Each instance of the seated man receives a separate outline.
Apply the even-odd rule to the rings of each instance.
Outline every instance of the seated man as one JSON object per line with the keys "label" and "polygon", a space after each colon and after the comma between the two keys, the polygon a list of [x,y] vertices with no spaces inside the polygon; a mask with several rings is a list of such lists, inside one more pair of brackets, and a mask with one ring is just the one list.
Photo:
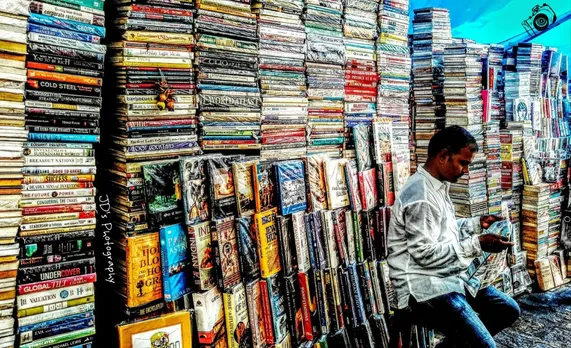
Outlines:
{"label": "seated man", "polygon": [[453,125],[437,133],[430,141],[428,149],[428,158],[424,166],[419,166],[418,171],[410,177],[401,191],[392,209],[392,214],[388,235],[390,276],[396,291],[399,309],[410,307],[414,321],[420,325],[436,329],[447,337],[438,347],[452,346],[465,347],[495,347],[494,335],[514,323],[520,314],[520,309],[513,299],[493,287],[479,289],[479,282],[476,277],[469,279],[463,273],[474,259],[484,251],[496,253],[504,250],[514,244],[495,234],[480,235],[482,231],[501,218],[493,216],[485,216],[467,219],[456,219],[454,206],[449,196],[449,186],[466,173],[478,148],[475,138],[467,130]]}

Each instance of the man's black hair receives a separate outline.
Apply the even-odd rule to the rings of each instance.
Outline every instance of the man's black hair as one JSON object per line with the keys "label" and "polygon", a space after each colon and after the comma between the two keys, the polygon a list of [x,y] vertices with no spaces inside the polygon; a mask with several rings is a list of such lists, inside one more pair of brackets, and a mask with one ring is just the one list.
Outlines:
{"label": "man's black hair", "polygon": [[478,146],[476,140],[467,130],[462,127],[454,125],[455,126],[449,126],[435,134],[431,139],[428,146],[428,158],[434,158],[442,149],[446,149],[451,154],[455,154],[459,153],[461,149],[468,146],[472,152],[478,152]]}

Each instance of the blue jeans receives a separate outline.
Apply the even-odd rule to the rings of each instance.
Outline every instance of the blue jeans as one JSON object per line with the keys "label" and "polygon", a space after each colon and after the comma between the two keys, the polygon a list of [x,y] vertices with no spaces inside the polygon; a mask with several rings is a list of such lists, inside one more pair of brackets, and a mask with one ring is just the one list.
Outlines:
{"label": "blue jeans", "polygon": [[410,304],[414,321],[422,326],[435,329],[447,337],[437,348],[452,347],[469,347],[474,348],[487,347],[496,347],[493,336],[514,323],[520,315],[520,309],[518,305],[512,298],[491,286],[480,290],[474,298],[467,291],[466,296],[456,293],[450,293],[422,302],[417,302],[411,295]]}

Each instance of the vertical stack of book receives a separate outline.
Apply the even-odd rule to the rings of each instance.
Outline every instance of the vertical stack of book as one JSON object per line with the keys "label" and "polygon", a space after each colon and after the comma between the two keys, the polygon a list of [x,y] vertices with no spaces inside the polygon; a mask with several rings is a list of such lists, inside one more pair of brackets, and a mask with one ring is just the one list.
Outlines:
{"label": "vertical stack of book", "polygon": [[355,145],[352,133],[353,126],[363,123],[370,125],[372,120],[376,115],[376,101],[378,74],[376,65],[375,42],[377,35],[377,17],[378,2],[370,0],[347,1],[344,11],[344,19],[343,30],[346,55],[345,70],[345,126],[346,132],[345,136],[344,157],[355,157]]}
{"label": "vertical stack of book", "polygon": [[31,13],[28,24],[28,78],[26,88],[26,127],[30,132],[24,150],[25,160],[23,194],[21,203],[23,216],[20,228],[21,246],[21,259],[18,279],[19,285],[18,308],[20,343],[21,347],[40,346],[60,342],[72,345],[92,342],[95,332],[94,322],[95,260],[94,244],[96,223],[94,182],[96,169],[94,146],[100,139],[100,113],[102,104],[103,64],[107,47],[101,43],[105,36],[105,15],[102,2],[91,2],[80,5],[73,1],[33,1],[30,6]]}
{"label": "vertical stack of book", "polygon": [[549,212],[548,237],[548,254],[551,255],[558,249],[561,235],[561,210],[562,198],[563,198],[561,189],[562,185],[562,181],[561,183],[554,183],[550,185]]}
{"label": "vertical stack of book", "polygon": [[529,120],[529,115],[527,107],[529,105],[530,87],[531,82],[529,71],[516,71],[506,70],[504,80],[504,91],[506,110],[506,121],[517,121],[519,122]]}
{"label": "vertical stack of book", "polygon": [[[106,139],[110,156],[104,159],[110,203],[113,252],[117,264],[115,293],[113,297],[113,316],[119,320],[129,322],[158,315],[165,308],[165,302],[177,301],[187,289],[180,273],[185,270],[184,254],[185,228],[179,224],[183,221],[183,212],[178,157],[182,155],[192,155],[201,151],[197,141],[196,101],[193,68],[193,10],[191,2],[183,1],[170,5],[160,1],[151,1],[141,5],[133,1],[125,1],[113,8],[115,16],[111,47],[112,53],[111,63],[116,73],[116,104],[110,106],[114,112]],[[173,278],[180,283],[177,288],[172,284]],[[174,259],[178,264],[173,268],[169,268]],[[181,243],[176,247],[172,246],[175,240]]]}
{"label": "vertical stack of book", "polygon": [[425,163],[427,156],[427,150],[429,141],[436,131],[444,126],[444,117],[445,113],[443,93],[443,54],[445,45],[451,43],[450,17],[447,9],[431,8],[414,9],[415,16],[413,20],[413,38],[412,67],[415,123],[414,128],[416,145],[417,163]]}
{"label": "vertical stack of book", "polygon": [[[540,97],[543,89],[542,82],[542,58],[545,47],[541,45],[527,42],[525,43],[519,43],[517,47],[516,65],[518,72],[529,72],[530,76],[529,92],[529,96],[533,98]],[[514,113],[518,111],[515,109]]]}
{"label": "vertical stack of book", "polygon": [[301,20],[304,5],[303,0],[289,1],[262,1],[255,1],[252,6],[258,17],[260,48],[259,76],[262,95],[262,141],[261,158],[266,159],[279,159],[300,158],[306,154],[307,92],[304,61],[305,57],[305,41],[306,37],[305,28]]}
{"label": "vertical stack of book", "polygon": [[373,120],[372,130],[373,134],[374,155],[378,177],[377,183],[379,200],[380,205],[383,206],[389,207],[393,205],[395,197],[393,166],[393,152],[392,148],[393,142],[393,123],[391,118],[386,117],[384,118],[377,118]]}
{"label": "vertical stack of book", "polygon": [[501,167],[502,163],[501,158],[501,151],[499,121],[491,121],[484,124],[484,146],[483,151],[486,157],[486,169],[487,177],[486,181],[487,189],[488,214],[495,215],[501,213],[502,193],[501,181],[502,177]]}
{"label": "vertical stack of book", "polygon": [[25,128],[25,115],[24,92],[27,73],[26,68],[27,37],[26,33],[27,19],[29,12],[30,0],[12,0],[0,2],[0,130],[1,134],[0,157],[0,250],[2,254],[0,265],[2,271],[0,275],[0,345],[7,347],[15,346],[14,307],[15,301],[20,249],[16,239],[22,219],[22,212],[19,205],[22,195],[23,148],[28,132]]}
{"label": "vertical stack of book", "polygon": [[500,130],[501,162],[501,171],[502,179],[501,183],[503,194],[502,200],[511,203],[510,208],[512,226],[514,230],[513,235],[519,235],[522,192],[522,188],[524,184],[522,160],[523,152],[523,130],[524,124],[515,122],[507,122],[507,128]]}
{"label": "vertical stack of book", "polygon": [[550,190],[548,184],[532,185],[525,185],[523,190],[522,209],[522,249],[526,251],[527,257],[527,267],[533,277],[535,273],[535,268],[534,261],[548,256],[548,235],[549,213],[549,200]]}
{"label": "vertical stack of book", "polygon": [[487,121],[493,120],[500,121],[505,119],[504,80],[504,73],[502,63],[504,53],[504,49],[503,45],[495,44],[489,45],[487,64],[483,67],[488,70],[484,72],[485,81],[484,88],[487,92],[483,93],[484,105],[485,109],[489,110],[489,115],[484,119]]}
{"label": "vertical stack of book", "polygon": [[306,0],[304,16],[305,29],[307,34],[306,71],[309,103],[308,110],[308,154],[324,153],[334,157],[341,157],[344,143],[344,119],[343,114],[344,108],[343,101],[345,96],[344,89],[344,79],[345,49],[343,39],[343,27],[342,23],[343,5],[341,0],[324,1],[314,0]]}
{"label": "vertical stack of book", "polygon": [[196,68],[200,123],[201,127],[200,142],[203,150],[260,150],[260,112],[262,103],[258,83],[258,59],[259,49],[256,14],[252,13],[249,0],[244,1],[222,0],[201,0],[196,2],[197,12],[196,21]]}
{"label": "vertical stack of book", "polygon": [[484,137],[482,125],[483,113],[483,104],[481,96],[482,86],[482,57],[486,50],[485,46],[460,40],[446,46],[444,50],[444,86],[443,91],[446,102],[446,126],[456,125],[467,129],[476,139],[479,149],[469,167],[468,175],[461,178],[455,183],[451,183],[450,196],[456,208],[456,214],[460,217],[474,217],[488,213],[486,182],[487,178],[486,167],[486,155],[484,151]]}

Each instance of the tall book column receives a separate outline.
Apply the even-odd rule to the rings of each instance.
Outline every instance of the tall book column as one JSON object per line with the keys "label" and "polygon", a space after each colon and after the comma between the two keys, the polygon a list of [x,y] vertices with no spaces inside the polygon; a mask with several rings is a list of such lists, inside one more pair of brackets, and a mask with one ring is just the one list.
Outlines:
{"label": "tall book column", "polygon": [[259,76],[262,95],[262,118],[261,135],[262,143],[261,158],[266,159],[281,159],[300,158],[306,155],[306,134],[308,101],[307,96],[307,87],[304,62],[306,33],[301,17],[304,7],[303,0],[296,1],[256,2],[252,5],[253,11],[258,17],[258,28],[260,47],[260,55]]}
{"label": "tall book column", "polygon": [[[186,240],[180,184],[179,156],[193,155],[201,151],[197,141],[197,127],[193,53],[194,42],[193,7],[187,0],[174,5],[137,4],[134,0],[108,7],[114,15],[114,26],[111,34],[110,65],[114,75],[114,100],[110,102],[105,136],[107,156],[101,159],[105,172],[110,205],[112,229],[109,234],[113,243],[113,253],[116,270],[116,285],[109,302],[113,304],[112,316],[118,322],[130,322],[158,315],[165,310],[165,302],[170,310],[184,304],[174,303],[190,290],[182,273],[187,271],[185,260]],[[178,261],[176,270],[169,268],[173,259]],[[172,245],[172,240],[177,240],[176,247]]]}
{"label": "tall book column", "polygon": [[333,157],[341,157],[345,140],[344,115],[344,78],[345,50],[343,38],[343,28],[342,24],[343,4],[341,0],[336,0],[324,2],[316,0],[306,0],[303,18],[307,35],[306,48],[306,71],[309,103],[308,110],[308,154],[327,154]]}
{"label": "tall book column", "polygon": [[2,254],[0,261],[0,325],[0,345],[8,347],[16,346],[15,311],[15,304],[20,250],[19,245],[16,241],[20,224],[22,220],[22,211],[19,204],[22,197],[23,161],[23,150],[28,132],[25,128],[25,107],[24,100],[26,76],[26,64],[27,40],[26,29],[30,1],[12,1],[0,2],[0,140],[0,250]]}

